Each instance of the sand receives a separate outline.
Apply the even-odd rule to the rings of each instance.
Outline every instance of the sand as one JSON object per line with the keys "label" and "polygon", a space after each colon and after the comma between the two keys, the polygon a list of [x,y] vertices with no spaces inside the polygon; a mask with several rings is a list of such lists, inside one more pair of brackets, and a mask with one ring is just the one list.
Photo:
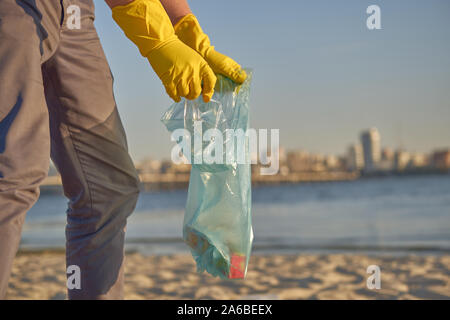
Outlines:
{"label": "sand", "polygon": [[[125,299],[132,299],[450,299],[450,255],[428,256],[370,256],[355,254],[341,254],[319,255],[308,254],[296,255],[264,255],[254,254],[251,258],[246,280],[223,280],[214,278],[207,274],[196,274],[193,258],[189,255],[144,256],[138,253],[127,254],[126,264]],[[16,257],[7,295],[7,299],[66,299],[65,257],[63,252],[42,252],[38,253],[21,253]],[[366,282],[369,276],[366,272],[368,265],[378,265],[381,269],[381,289],[368,289]]]}

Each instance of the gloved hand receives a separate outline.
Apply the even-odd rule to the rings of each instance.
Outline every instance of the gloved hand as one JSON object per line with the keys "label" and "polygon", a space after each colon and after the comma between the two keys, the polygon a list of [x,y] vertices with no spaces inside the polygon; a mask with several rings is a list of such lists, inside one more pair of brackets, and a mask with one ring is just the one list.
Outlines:
{"label": "gloved hand", "polygon": [[124,6],[116,6],[111,9],[113,18],[129,39],[135,43],[143,56],[147,58],[164,85],[167,93],[174,101],[179,102],[181,96],[190,99],[195,99],[202,93],[205,103],[210,100],[214,92],[216,77],[206,61],[196,52],[177,38],[170,20],[159,0],[136,0]]}
{"label": "gloved hand", "polygon": [[179,39],[199,53],[208,63],[215,73],[221,74],[240,84],[244,82],[247,76],[245,72],[238,63],[237,63],[232,59],[216,51],[213,46],[211,46],[209,38],[202,30],[196,17],[192,14],[188,14],[179,20],[174,26],[175,32]]}

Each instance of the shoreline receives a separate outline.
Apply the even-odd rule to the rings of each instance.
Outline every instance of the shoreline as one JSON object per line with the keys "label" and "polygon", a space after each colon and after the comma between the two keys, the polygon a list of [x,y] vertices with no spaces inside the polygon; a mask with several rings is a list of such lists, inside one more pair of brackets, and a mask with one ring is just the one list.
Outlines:
{"label": "shoreline", "polygon": [[[286,175],[270,175],[264,176],[252,174],[252,187],[290,185],[310,183],[345,182],[358,181],[362,181],[370,179],[397,178],[402,178],[424,176],[450,176],[450,171],[434,170],[420,170],[397,172],[375,172],[371,174],[361,174],[358,172],[338,171],[316,172],[302,172],[290,173]],[[140,174],[141,184],[141,190],[145,192],[160,191],[187,190],[189,183],[189,173],[168,173],[166,174]],[[49,194],[56,193],[62,194],[62,184],[59,176],[48,176],[41,185],[41,193]]]}
{"label": "shoreline", "polygon": [[[364,255],[374,257],[394,257],[417,256],[443,256],[450,255],[450,250],[445,248],[385,248],[355,247],[351,248],[335,247],[308,247],[306,246],[301,249],[293,249],[289,248],[274,250],[272,251],[254,247],[252,250],[252,255],[265,256],[269,256],[312,255],[332,255],[336,254],[347,255]],[[190,255],[190,251],[187,245],[179,243],[184,249],[173,251],[153,251],[127,245],[125,249],[125,254],[139,254],[145,256],[186,255]],[[65,248],[59,247],[49,248],[39,247],[35,248],[29,247],[20,247],[16,255],[54,254],[65,254]]]}

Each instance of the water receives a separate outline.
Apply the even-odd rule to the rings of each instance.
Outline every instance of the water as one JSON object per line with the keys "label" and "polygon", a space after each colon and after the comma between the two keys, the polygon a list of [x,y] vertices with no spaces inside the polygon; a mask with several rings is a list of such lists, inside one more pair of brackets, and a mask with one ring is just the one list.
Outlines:
{"label": "water", "polygon": [[[315,183],[292,185],[257,187],[253,189],[253,224],[255,237],[254,252],[296,253],[301,252],[354,252],[377,253],[395,252],[406,253],[450,253],[450,175],[434,176],[393,177],[368,179],[349,182]],[[187,192],[183,190],[146,193],[141,193],[136,210],[128,222],[126,247],[148,254],[187,253],[188,249],[181,239],[183,213]],[[63,248],[65,244],[64,235],[66,199],[60,195],[44,194],[28,214],[23,232],[21,247],[34,249],[51,248]]]}

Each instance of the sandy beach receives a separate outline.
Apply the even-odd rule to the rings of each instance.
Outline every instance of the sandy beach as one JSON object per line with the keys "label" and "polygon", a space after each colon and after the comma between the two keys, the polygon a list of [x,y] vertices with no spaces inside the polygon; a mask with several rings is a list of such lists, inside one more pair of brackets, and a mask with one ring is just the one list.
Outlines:
{"label": "sandy beach", "polygon": [[[145,256],[138,253],[128,253],[126,261],[125,299],[132,299],[450,299],[450,255],[430,256],[369,256],[356,254],[302,255],[262,255],[256,254],[251,257],[247,278],[243,280],[221,280],[206,274],[196,274],[193,258],[187,254],[155,256]],[[15,261],[6,299],[66,299],[65,284],[65,260],[63,252],[44,252],[35,253],[19,253]],[[369,265],[378,265],[381,269],[381,289],[369,290],[366,285],[367,275],[366,270]]]}

